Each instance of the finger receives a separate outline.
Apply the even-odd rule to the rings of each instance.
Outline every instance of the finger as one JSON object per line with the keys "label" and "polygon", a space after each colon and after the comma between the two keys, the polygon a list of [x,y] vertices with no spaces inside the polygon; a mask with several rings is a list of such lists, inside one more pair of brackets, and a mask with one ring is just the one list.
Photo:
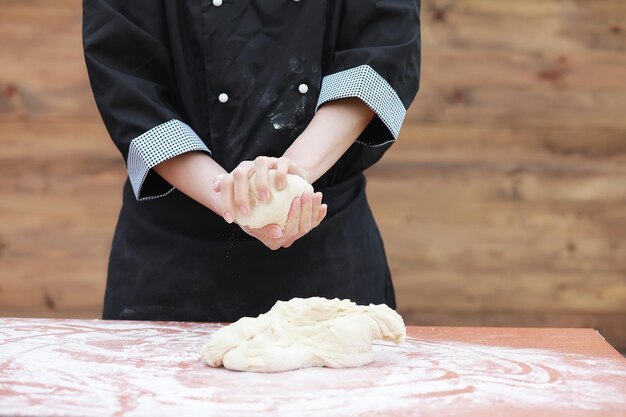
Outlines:
{"label": "finger", "polygon": [[286,186],[287,176],[291,163],[291,160],[285,157],[282,157],[277,160],[276,165],[276,169],[277,171],[275,179],[275,185],[277,189],[282,190]]}
{"label": "finger", "polygon": [[300,216],[299,227],[299,235],[303,235],[307,233],[311,230],[312,220],[311,222],[312,209],[313,195],[309,192],[305,192],[302,196],[302,200]]}
{"label": "finger", "polygon": [[246,215],[250,212],[249,189],[249,174],[252,168],[241,164],[235,169],[232,174],[234,181],[234,201],[235,207],[242,215]]}
{"label": "finger", "polygon": [[283,236],[294,236],[298,234],[299,222],[300,215],[301,211],[301,201],[300,197],[296,197],[292,202],[289,213],[287,221],[283,230]]}
{"label": "finger", "polygon": [[317,218],[315,227],[319,226],[327,214],[327,210],[328,208],[326,204],[322,204],[320,208],[320,211]]}
{"label": "finger", "polygon": [[232,182],[233,180],[231,175],[224,175],[220,180],[220,198],[222,213],[222,215],[226,221],[226,222],[231,223],[234,221],[233,196],[233,189]]}
{"label": "finger", "polygon": [[318,225],[317,221],[319,213],[321,207],[322,193],[318,192],[314,194],[313,198],[312,209],[311,218],[312,224],[312,228],[316,227]]}
{"label": "finger", "polygon": [[254,170],[256,175],[255,180],[257,189],[259,193],[259,197],[262,202],[266,202],[269,201],[270,192],[268,176],[268,171],[270,167],[270,159],[266,157],[257,157],[254,162]]}

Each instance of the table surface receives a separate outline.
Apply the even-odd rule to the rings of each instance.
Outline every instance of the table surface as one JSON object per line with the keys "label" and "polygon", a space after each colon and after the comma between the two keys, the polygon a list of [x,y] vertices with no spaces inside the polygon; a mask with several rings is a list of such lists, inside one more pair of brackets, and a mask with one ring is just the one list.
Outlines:
{"label": "table surface", "polygon": [[592,329],[532,329],[408,327],[408,341],[401,346],[375,341],[377,360],[369,366],[351,369],[306,369],[274,374],[243,373],[207,367],[199,361],[199,350],[219,324],[195,323],[33,319],[0,319],[0,415],[51,416],[203,416],[412,416],[626,416],[626,360]]}

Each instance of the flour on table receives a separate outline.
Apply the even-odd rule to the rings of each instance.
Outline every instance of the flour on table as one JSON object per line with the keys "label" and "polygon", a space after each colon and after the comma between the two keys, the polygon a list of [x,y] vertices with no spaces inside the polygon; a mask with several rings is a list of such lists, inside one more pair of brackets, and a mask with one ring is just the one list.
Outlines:
{"label": "flour on table", "polygon": [[253,174],[249,181],[249,194],[251,206],[251,212],[247,215],[243,215],[236,209],[236,220],[239,225],[246,226],[253,228],[261,228],[270,224],[276,224],[283,229],[287,221],[291,204],[294,198],[299,197],[306,191],[313,192],[313,187],[305,180],[299,176],[291,174],[287,174],[287,180],[286,185],[282,190],[278,190],[275,186],[275,182],[276,170],[268,170],[268,177],[270,188],[270,198],[268,202],[262,202],[256,184],[256,174]]}
{"label": "flour on table", "polygon": [[277,372],[310,367],[342,368],[363,366],[374,361],[375,356],[371,343],[375,339],[391,341],[397,344],[403,343],[407,335],[402,317],[386,305],[360,306],[348,300],[315,298],[295,298],[287,302],[278,301],[270,311],[255,318],[245,317],[230,325],[217,330],[201,351],[202,362],[214,367],[222,366],[231,370],[261,372]]}

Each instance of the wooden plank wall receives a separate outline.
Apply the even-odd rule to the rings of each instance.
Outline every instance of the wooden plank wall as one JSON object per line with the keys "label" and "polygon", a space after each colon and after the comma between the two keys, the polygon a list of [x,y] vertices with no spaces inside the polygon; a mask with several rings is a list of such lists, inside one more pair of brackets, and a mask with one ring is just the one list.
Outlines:
{"label": "wooden plank wall", "polygon": [[[439,325],[594,326],[615,345],[626,349],[626,2],[619,0],[487,0],[445,1],[423,0],[423,60],[421,93],[410,110],[400,139],[380,164],[368,172],[370,200],[384,236],[394,276],[401,312],[410,323]],[[99,315],[110,241],[120,201],[120,188],[126,172],[106,133],[94,105],[84,69],[80,37],[80,0],[5,0],[0,3],[0,183],[0,315],[10,316],[95,317]]]}

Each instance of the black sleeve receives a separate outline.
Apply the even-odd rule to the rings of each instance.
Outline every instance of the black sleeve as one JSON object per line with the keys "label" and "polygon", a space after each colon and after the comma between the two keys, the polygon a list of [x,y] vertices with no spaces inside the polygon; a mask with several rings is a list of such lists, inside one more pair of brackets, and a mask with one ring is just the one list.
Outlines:
{"label": "black sleeve", "polygon": [[110,136],[126,161],[129,179],[138,200],[157,198],[166,194],[174,188],[151,169],[157,164],[182,153],[199,150],[211,153],[206,146],[177,110],[181,108],[176,95],[175,81],[168,42],[168,33],[161,1],[149,0],[83,0],[83,48],[91,87],[99,110]]}
{"label": "black sleeve", "polygon": [[408,108],[417,94],[419,86],[420,64],[420,33],[419,0],[343,0],[342,4],[336,11],[333,24],[336,26],[333,51],[330,63],[324,71],[317,107],[328,101],[348,97],[358,97],[375,112],[376,116],[357,140],[360,145],[379,147],[390,144],[397,139]]}

